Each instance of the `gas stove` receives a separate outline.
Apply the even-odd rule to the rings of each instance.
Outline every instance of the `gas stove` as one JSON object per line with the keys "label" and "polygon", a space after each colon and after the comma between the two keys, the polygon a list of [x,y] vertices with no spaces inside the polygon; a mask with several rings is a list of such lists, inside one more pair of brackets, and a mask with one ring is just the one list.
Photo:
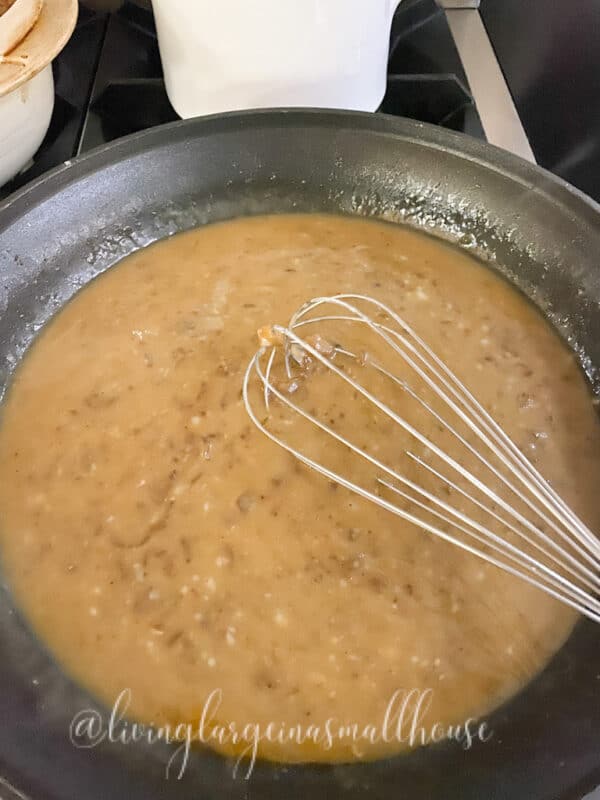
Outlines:
{"label": "gas stove", "polygon": [[[61,163],[122,136],[178,119],[170,104],[165,90],[153,16],[149,6],[141,0],[128,0],[118,11],[111,14],[90,11],[82,6],[75,34],[54,64],[56,87],[56,105],[49,131],[33,162],[14,180],[0,190],[0,199]],[[379,111],[436,124],[485,139],[482,125],[445,12],[434,0],[404,0],[399,7],[392,26],[387,93]]]}
{"label": "gas stove", "polygon": [[[600,110],[600,77],[597,36],[600,14],[597,0],[578,0],[577,12],[566,18],[561,0],[447,0],[402,0],[394,19],[391,37],[387,93],[379,111],[437,124],[486,140],[544,166],[600,201],[600,144],[597,121]],[[74,35],[55,63],[56,103],[50,129],[33,162],[13,181],[0,189],[0,199],[63,162],[122,136],[177,119],[165,91],[150,0],[125,0],[117,12],[103,13],[80,7],[80,18]]]}

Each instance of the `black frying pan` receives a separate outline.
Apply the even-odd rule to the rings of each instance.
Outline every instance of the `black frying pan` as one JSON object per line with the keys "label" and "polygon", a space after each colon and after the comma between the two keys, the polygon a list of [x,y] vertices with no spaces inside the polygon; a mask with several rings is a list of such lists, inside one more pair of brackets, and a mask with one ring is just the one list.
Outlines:
{"label": "black frying pan", "polygon": [[[600,208],[582,195],[544,171],[472,139],[418,123],[372,115],[303,111],[232,114],[170,125],[117,142],[43,178],[0,206],[0,394],[37,329],[83,285],[127,254],[158,239],[204,223],[237,215],[289,211],[319,211],[388,216],[438,232],[482,253],[536,302],[575,348],[596,391],[600,385]],[[75,750],[68,737],[70,718],[93,701],[64,675],[27,629],[5,589],[0,595],[0,773],[33,800],[148,800],[159,798],[184,800],[368,798],[399,800],[575,800],[600,783],[600,627],[582,621],[546,670],[515,698],[488,719],[495,732],[493,740],[465,752],[452,742],[373,764],[331,767],[258,765],[249,781],[233,777],[230,763],[209,752],[195,752],[181,781],[163,777],[170,748],[106,744],[91,750]]]}

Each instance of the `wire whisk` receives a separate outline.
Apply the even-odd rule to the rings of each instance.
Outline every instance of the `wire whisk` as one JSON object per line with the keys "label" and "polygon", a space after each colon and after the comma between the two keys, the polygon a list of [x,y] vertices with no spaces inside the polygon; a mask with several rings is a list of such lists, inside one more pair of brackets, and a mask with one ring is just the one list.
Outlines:
{"label": "wire whisk", "polygon": [[[600,542],[453,372],[397,313],[376,299],[355,293],[313,298],[293,315],[287,327],[275,325],[260,330],[260,348],[249,363],[243,382],[243,402],[252,421],[269,438],[309,468],[393,514],[534,585],[593,620],[600,623]],[[349,408],[344,425],[318,408],[310,393],[321,386],[321,406],[346,388]],[[321,436],[306,436],[306,425],[320,432]]]}

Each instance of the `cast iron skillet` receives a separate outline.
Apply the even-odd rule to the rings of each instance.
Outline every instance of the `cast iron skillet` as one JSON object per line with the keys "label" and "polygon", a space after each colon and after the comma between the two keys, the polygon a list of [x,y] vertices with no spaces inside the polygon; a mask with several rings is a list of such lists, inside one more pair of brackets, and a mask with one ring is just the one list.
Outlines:
{"label": "cast iron skillet", "polygon": [[[238,215],[290,211],[317,211],[382,216],[426,228],[482,253],[539,305],[576,350],[595,390],[600,388],[600,209],[584,196],[547,173],[508,154],[461,135],[406,120],[342,112],[278,111],[227,115],[174,124],[119,141],[46,176],[0,206],[0,393],[37,329],[83,285],[129,253],[156,240],[203,223]],[[172,751],[168,747],[107,744],[88,750],[75,749],[69,739],[69,723],[75,712],[94,704],[87,694],[70,682],[28,630],[4,588],[0,597],[0,774],[34,800],[149,800],[155,798],[187,800],[365,798],[394,800],[572,800],[600,784],[600,628],[582,621],[546,670],[514,699],[489,718],[495,738],[466,752],[449,743],[373,764],[331,767],[258,765],[249,781],[232,777],[231,764],[210,752],[195,752],[181,781],[164,779],[164,766]],[[340,273],[340,290],[352,290]]]}

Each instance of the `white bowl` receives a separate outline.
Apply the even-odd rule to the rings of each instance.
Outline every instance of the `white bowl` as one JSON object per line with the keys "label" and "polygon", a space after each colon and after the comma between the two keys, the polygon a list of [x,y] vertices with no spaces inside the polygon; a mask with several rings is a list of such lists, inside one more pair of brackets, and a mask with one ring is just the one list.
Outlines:
{"label": "white bowl", "polygon": [[390,29],[398,0],[253,0],[152,0],[167,93],[176,112],[183,118],[239,109],[279,106],[306,106],[375,111],[385,93]]}
{"label": "white bowl", "polygon": [[[78,0],[43,0],[39,18],[24,38],[7,54],[4,63],[0,62],[0,186],[6,182],[24,168],[37,151],[49,127],[54,105],[54,87],[51,62],[61,51],[71,36],[77,20]],[[27,8],[34,10],[40,5],[39,0],[18,0],[0,19],[0,32],[4,34],[4,48],[12,46],[15,20],[26,16]],[[19,14],[8,17],[16,9]]]}
{"label": "white bowl", "polygon": [[7,182],[26,166],[41,145],[49,126],[54,106],[54,85],[52,65],[48,65],[28,81],[9,93],[0,97],[0,186]]}

